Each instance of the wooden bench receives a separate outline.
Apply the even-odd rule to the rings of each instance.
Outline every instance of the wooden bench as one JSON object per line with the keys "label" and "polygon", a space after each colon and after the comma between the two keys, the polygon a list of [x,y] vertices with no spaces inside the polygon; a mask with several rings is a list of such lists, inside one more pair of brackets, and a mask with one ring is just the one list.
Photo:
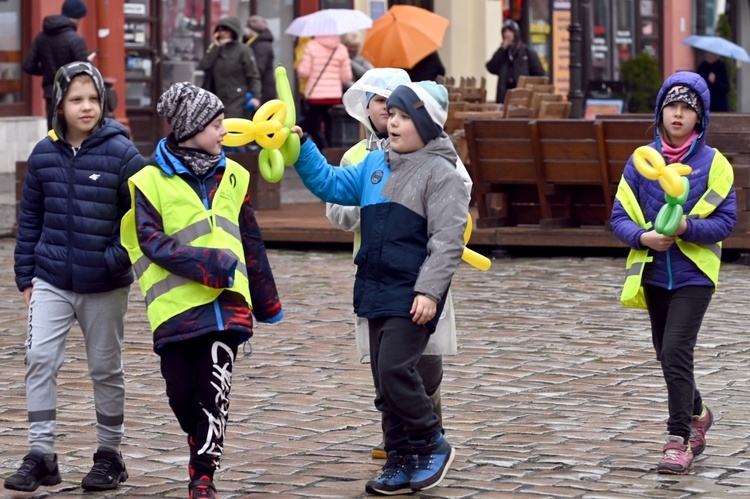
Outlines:
{"label": "wooden bench", "polygon": [[[465,123],[466,141],[470,144],[468,169],[474,184],[473,195],[478,212],[477,227],[483,227],[514,225],[521,223],[534,223],[540,219],[539,186],[531,127],[527,126],[528,120],[506,119],[502,120],[470,120]],[[530,210],[514,209],[510,208],[517,203],[528,206]],[[498,205],[493,203],[493,194],[503,194],[497,197],[502,203]],[[545,204],[544,213],[551,213]]]}
{"label": "wooden bench", "polygon": [[[497,227],[532,224],[544,229],[589,226],[609,227],[609,218],[617,188],[624,167],[635,149],[652,141],[654,134],[652,115],[627,115],[623,117],[590,120],[545,120],[539,119],[469,120],[464,124],[470,162],[468,166],[474,182],[473,198],[478,212],[477,227]],[[721,143],[723,148],[717,146],[733,163],[738,209],[738,222],[729,247],[750,247],[750,141],[746,137],[750,132],[750,115],[720,115],[713,116],[708,135],[710,145]],[[502,193],[499,203],[497,193]]]}

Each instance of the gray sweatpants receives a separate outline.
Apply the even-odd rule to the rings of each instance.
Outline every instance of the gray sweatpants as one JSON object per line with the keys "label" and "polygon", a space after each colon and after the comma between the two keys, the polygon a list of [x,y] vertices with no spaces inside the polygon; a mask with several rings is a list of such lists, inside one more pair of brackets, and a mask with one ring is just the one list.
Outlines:
{"label": "gray sweatpants", "polygon": [[59,289],[40,279],[34,278],[28,320],[28,334],[26,344],[26,388],[31,452],[48,454],[54,452],[57,398],[57,375],[65,357],[65,340],[77,320],[84,336],[89,373],[93,383],[97,428],[98,450],[109,450],[119,452],[124,429],[124,409],[125,395],[124,372],[121,357],[124,327],[123,320],[127,309],[129,286],[104,293],[80,294]]}

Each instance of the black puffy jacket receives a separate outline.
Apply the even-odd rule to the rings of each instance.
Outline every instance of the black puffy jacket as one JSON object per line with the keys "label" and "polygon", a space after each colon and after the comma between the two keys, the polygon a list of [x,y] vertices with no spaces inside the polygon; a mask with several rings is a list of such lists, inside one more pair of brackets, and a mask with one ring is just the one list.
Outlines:
{"label": "black puffy jacket", "polygon": [[120,244],[120,220],[130,206],[127,179],[144,165],[145,161],[128,137],[128,132],[122,125],[112,119],[105,119],[102,127],[85,140],[75,156],[70,145],[50,135],[37,144],[29,157],[23,187],[15,253],[15,276],[17,288],[22,291],[32,285],[32,278],[38,277],[58,288],[79,293],[92,293],[105,292],[131,284],[133,280],[130,263],[126,250]]}
{"label": "black puffy jacket", "polygon": [[42,76],[42,84],[45,98],[51,98],[55,74],[60,67],[71,62],[87,60],[88,53],[85,40],[77,32],[77,25],[71,19],[61,15],[52,15],[44,18],[42,32],[37,35],[28,53],[23,62],[23,69],[28,73]]}

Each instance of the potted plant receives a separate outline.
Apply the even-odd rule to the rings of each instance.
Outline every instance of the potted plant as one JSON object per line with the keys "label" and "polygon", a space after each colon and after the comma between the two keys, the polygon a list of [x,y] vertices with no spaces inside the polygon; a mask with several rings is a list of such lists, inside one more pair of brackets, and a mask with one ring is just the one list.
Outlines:
{"label": "potted plant", "polygon": [[661,87],[662,81],[659,68],[657,62],[649,55],[645,53],[640,53],[636,57],[624,62],[620,69],[620,78],[627,84],[628,106],[628,112],[635,113],[651,113],[653,112],[657,94]]}

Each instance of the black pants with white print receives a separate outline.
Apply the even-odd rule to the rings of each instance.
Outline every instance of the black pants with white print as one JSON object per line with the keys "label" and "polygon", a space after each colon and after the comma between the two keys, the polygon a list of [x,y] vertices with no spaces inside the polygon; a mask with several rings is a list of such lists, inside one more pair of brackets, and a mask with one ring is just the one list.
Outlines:
{"label": "black pants with white print", "polygon": [[168,345],[161,354],[161,371],[166,383],[166,391],[170,405],[181,427],[187,435],[190,451],[189,473],[192,481],[206,476],[213,480],[214,471],[219,468],[223,450],[223,445],[228,414],[233,364],[236,357],[238,346],[235,333],[224,331],[206,335],[193,339]]}

